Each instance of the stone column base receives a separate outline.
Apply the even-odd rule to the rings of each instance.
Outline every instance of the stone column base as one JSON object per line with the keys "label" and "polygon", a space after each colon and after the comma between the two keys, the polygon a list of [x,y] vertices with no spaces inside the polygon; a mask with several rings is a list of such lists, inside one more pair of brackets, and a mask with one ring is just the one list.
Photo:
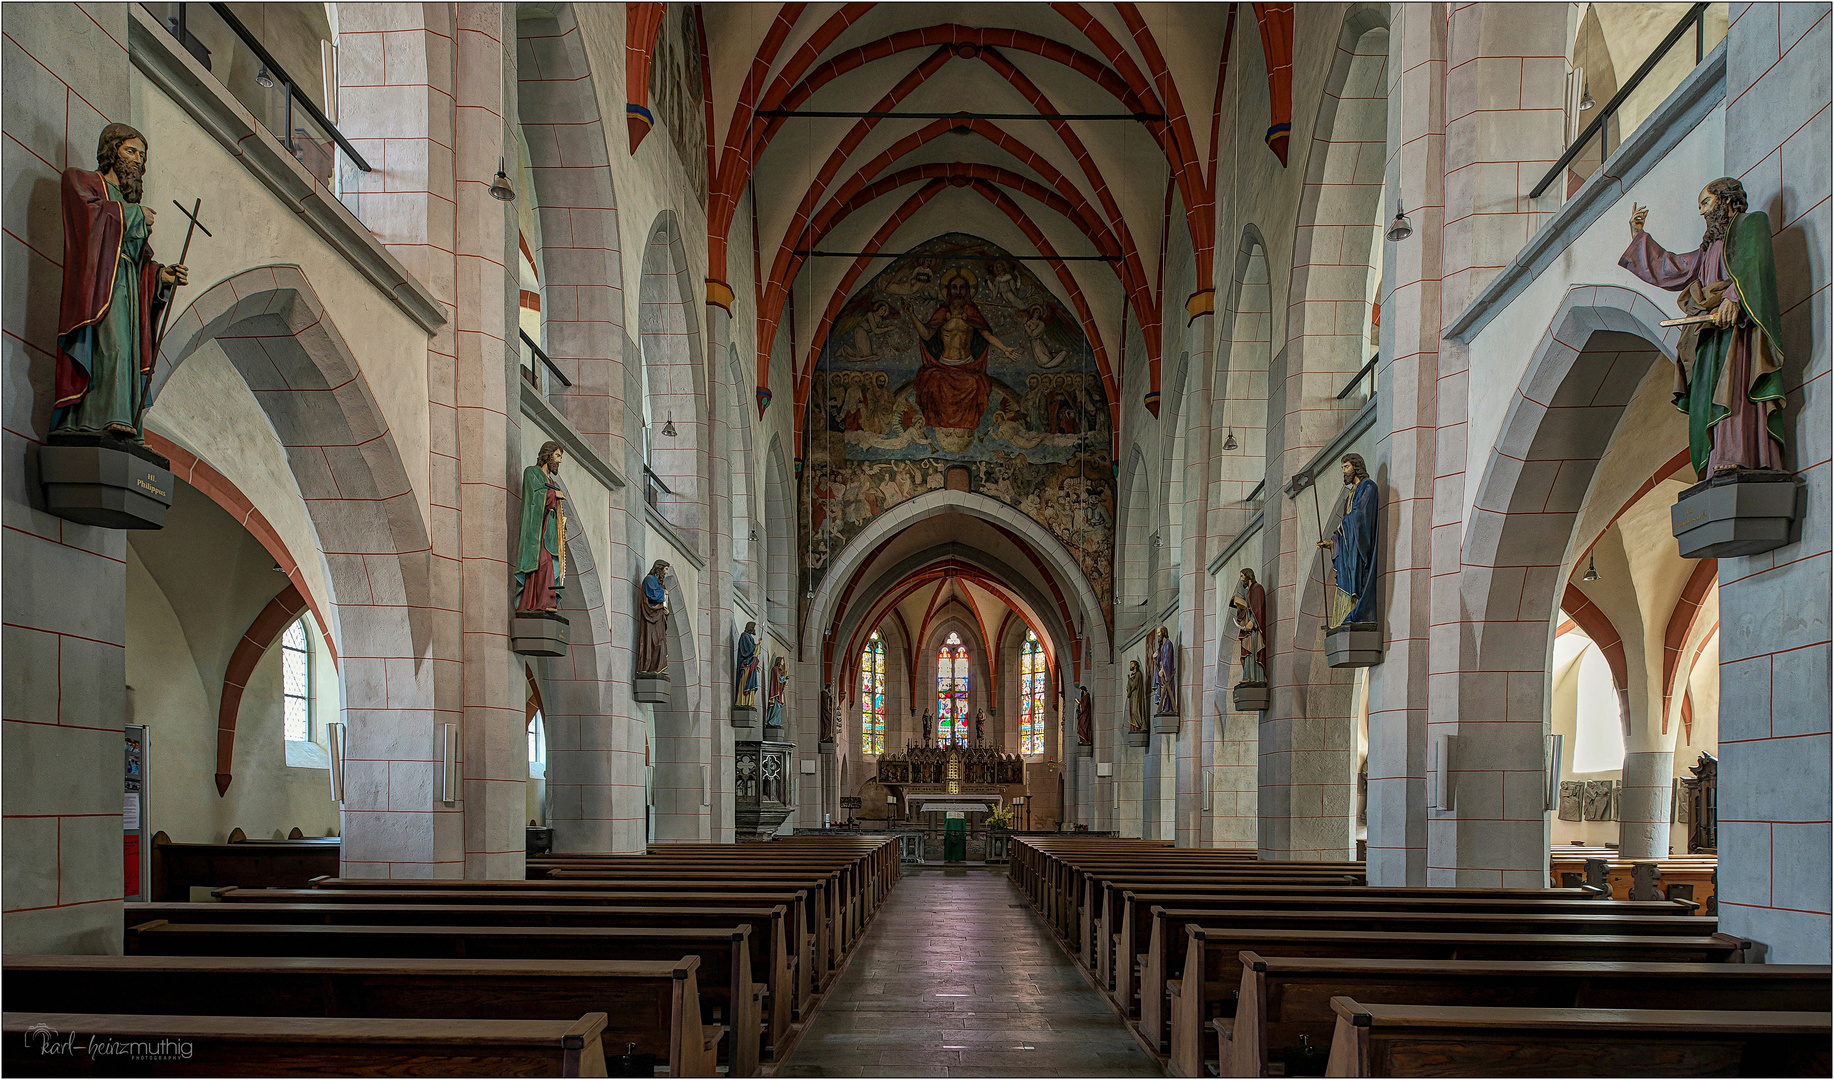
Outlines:
{"label": "stone column base", "polygon": [[640,702],[655,704],[667,704],[670,700],[671,679],[665,671],[656,673],[637,673],[634,680],[635,699]]}
{"label": "stone column base", "polygon": [[542,612],[516,612],[512,618],[511,639],[511,651],[519,655],[557,657],[567,655],[569,642],[569,620],[560,615]]}
{"label": "stone column base", "polygon": [[1761,553],[1787,544],[1797,515],[1798,491],[1805,487],[1793,473],[1768,470],[1739,470],[1716,475],[1685,490],[1671,509],[1671,526],[1683,559],[1743,557]]}
{"label": "stone column base", "polygon": [[53,441],[38,448],[39,479],[43,487],[46,511],[58,517],[101,528],[132,530],[161,529],[173,497],[173,482],[167,459],[142,445],[105,436],[52,436]]}
{"label": "stone column base", "polygon": [[1333,668],[1355,668],[1372,667],[1382,662],[1383,648],[1383,634],[1379,628],[1357,628],[1341,627],[1326,633],[1325,640],[1328,664]]}

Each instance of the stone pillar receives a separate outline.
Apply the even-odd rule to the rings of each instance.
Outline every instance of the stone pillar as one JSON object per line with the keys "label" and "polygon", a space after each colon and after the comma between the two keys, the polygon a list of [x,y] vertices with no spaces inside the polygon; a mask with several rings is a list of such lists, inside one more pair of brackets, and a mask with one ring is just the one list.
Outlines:
{"label": "stone pillar", "polygon": [[[124,533],[84,526],[44,514],[37,481],[37,449],[50,430],[63,232],[57,190],[64,167],[93,168],[98,137],[107,122],[133,120],[129,97],[128,12],[125,5],[86,10],[69,5],[36,8],[6,19],[8,181],[21,196],[7,201],[3,213],[9,284],[3,315],[8,392],[4,395],[6,586],[4,590],[4,836],[8,851],[3,925],[8,951],[28,953],[120,953],[122,949],[123,725],[131,720],[125,687],[126,542]],[[161,150],[151,146],[149,188],[157,183]]]}
{"label": "stone pillar", "polygon": [[1628,858],[1659,858],[1668,856],[1671,831],[1671,801],[1674,754],[1670,751],[1627,752],[1623,764],[1619,811],[1619,843],[1621,855]]}
{"label": "stone pillar", "polygon": [[[431,473],[428,488],[431,604],[439,612],[463,611],[467,589],[462,540],[459,277],[454,248],[459,200],[455,71],[457,28],[453,6],[436,4],[395,7],[368,5],[339,11],[340,129],[377,169],[349,177],[343,196],[389,250],[439,301],[447,319],[428,340],[426,358]],[[462,618],[434,618],[429,655],[406,663],[387,656],[356,656],[347,643],[340,660],[348,735],[345,801],[341,818],[343,873],[379,877],[460,877],[468,867],[463,803],[448,805],[439,799],[440,724],[464,725],[467,672]],[[493,630],[507,635],[507,537],[484,537],[473,576],[481,604],[500,594],[504,617]],[[475,257],[469,260],[466,295],[472,308],[468,349],[482,344],[477,310],[483,280]],[[478,492],[506,487],[502,447],[489,468],[473,464]],[[475,669],[482,693],[504,696],[510,683],[507,662],[488,677],[496,690],[484,690],[485,669]],[[470,254],[511,266],[472,233]],[[484,581],[491,554],[498,557],[494,590]],[[474,353],[465,358],[481,378],[484,360]],[[518,784],[513,802],[520,824],[524,794]],[[475,193],[485,199],[495,161]],[[366,685],[386,687],[383,695],[363,695]],[[473,126],[472,158],[483,152]],[[499,502],[498,532],[507,522]],[[501,116],[487,130],[501,130]]]}
{"label": "stone pillar", "polygon": [[1824,963],[1830,947],[1830,557],[1828,529],[1812,508],[1830,506],[1830,372],[1828,267],[1824,256],[1830,216],[1830,116],[1827,65],[1831,37],[1826,5],[1759,3],[1733,8],[1727,55],[1725,173],[1743,179],[1753,209],[1767,211],[1775,237],[1790,438],[1786,462],[1806,479],[1810,519],[1797,542],[1760,555],[1719,560],[1721,694],[1719,792],[1719,901],[1722,930],[1760,942],[1768,963]]}
{"label": "stone pillar", "polygon": [[[733,395],[740,390],[730,384],[728,354],[732,319],[729,310],[710,299],[706,304],[708,369],[713,398],[708,409],[707,568],[705,574],[711,632],[712,734],[710,772],[710,834],[715,842],[731,843],[734,836],[734,732],[730,721],[734,687],[735,643],[746,617],[733,604],[732,448],[737,440],[729,425]],[[764,672],[760,672],[759,716],[762,723]]]}
{"label": "stone pillar", "polygon": [[513,10],[500,3],[457,4],[454,167],[457,360],[454,379],[459,489],[458,520],[463,598],[463,797],[466,877],[521,878],[524,866],[524,819],[527,754],[522,666],[509,651],[508,626],[512,612],[510,551],[515,541],[505,524],[518,519],[520,486],[510,482],[522,474],[517,353],[507,346],[518,320],[518,283],[504,268],[516,265],[517,239],[513,205],[496,200],[488,192],[506,146],[514,147],[515,63]]}
{"label": "stone pillar", "polygon": [[1179,739],[1171,735],[1152,735],[1141,764],[1141,838],[1149,840],[1174,840]]}
{"label": "stone pillar", "polygon": [[1426,688],[1430,673],[1431,559],[1437,412],[1437,379],[1441,308],[1439,283],[1444,214],[1446,23],[1440,8],[1400,4],[1393,9],[1387,79],[1389,160],[1386,173],[1387,200],[1405,205],[1414,230],[1410,239],[1386,243],[1376,429],[1383,434],[1369,465],[1383,490],[1384,590],[1380,601],[1386,624],[1385,661],[1370,671],[1367,827],[1367,869],[1371,885],[1420,886],[1426,885]]}
{"label": "stone pillar", "polygon": [[[1546,680],[1543,671],[1484,670],[1477,654],[1487,608],[1488,572],[1462,564],[1468,498],[1466,417],[1472,392],[1470,347],[1450,339],[1440,342],[1432,531],[1432,602],[1427,743],[1443,734],[1455,740],[1447,782],[1453,808],[1428,813],[1427,883],[1432,886],[1537,887],[1546,885],[1548,830],[1544,801],[1547,720],[1542,709],[1519,718],[1493,719],[1495,702],[1513,700],[1518,680]],[[1452,321],[1499,270],[1503,252],[1514,253],[1548,216],[1529,201],[1528,190],[1564,149],[1566,8],[1550,3],[1465,5],[1451,10],[1447,41],[1444,229],[1440,325]]]}
{"label": "stone pillar", "polygon": [[1215,318],[1215,290],[1207,287],[1188,300],[1185,310],[1191,321],[1184,332],[1190,353],[1184,401],[1180,403],[1180,416],[1188,416],[1184,448],[1182,572],[1177,630],[1179,676],[1177,695],[1182,722],[1176,742],[1174,817],[1171,835],[1180,847],[1209,846],[1209,832],[1204,827],[1203,797],[1210,750],[1210,706],[1204,676],[1215,649],[1213,608],[1207,565],[1211,550],[1207,528],[1212,471],[1212,437]]}

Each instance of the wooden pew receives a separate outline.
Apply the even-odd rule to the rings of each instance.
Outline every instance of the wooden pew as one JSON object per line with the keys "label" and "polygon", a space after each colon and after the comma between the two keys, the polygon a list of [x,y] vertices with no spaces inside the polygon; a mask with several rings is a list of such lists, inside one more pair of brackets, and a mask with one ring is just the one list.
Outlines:
{"label": "wooden pew", "polygon": [[872,902],[864,883],[865,869],[857,862],[839,861],[829,857],[788,857],[762,862],[754,858],[723,856],[688,858],[672,856],[616,856],[559,855],[527,862],[527,880],[538,882],[553,879],[619,879],[631,876],[654,878],[663,877],[685,881],[741,879],[747,882],[809,884],[830,898],[825,910],[833,921],[831,939],[836,961],[849,950],[872,912]]}
{"label": "wooden pew", "polygon": [[[1329,1044],[1337,1018],[1329,1003],[1333,997],[1348,996],[1365,1004],[1466,1005],[1490,1007],[1754,1010],[1824,1012],[1830,1009],[1830,967],[1727,964],[1577,963],[1554,961],[1459,961],[1269,957],[1248,950],[1240,954],[1242,974],[1233,1015],[1213,1027],[1222,1034],[1218,1076],[1256,1077],[1269,1075],[1268,1066],[1304,1036],[1321,1049]],[[1170,1074],[1183,1077],[1203,1077],[1201,1037],[1213,1026],[1187,1013],[1175,1016]]]}
{"label": "wooden pew", "polygon": [[[680,889],[698,885],[715,889],[730,889],[739,881],[753,888],[803,888],[813,890],[817,929],[817,972],[822,988],[839,965],[849,940],[845,930],[849,910],[842,902],[838,871],[790,872],[781,873],[765,870],[752,872],[688,870],[658,865],[610,869],[555,869],[535,884],[572,884],[589,887],[599,884]],[[525,889],[531,882],[516,883]]]}
{"label": "wooden pew", "polygon": [[[471,1075],[584,1077],[607,1075],[601,1035],[607,1019],[604,1013],[590,1013],[573,1020],[470,1019],[466,1020],[147,1015],[56,1012],[6,1012],[3,1020],[5,1069],[13,1075],[62,1076],[117,1075],[192,1076],[448,1076],[460,1072]],[[164,1056],[97,1055],[95,1045],[114,1042],[143,1045]]]}
{"label": "wooden pew", "polygon": [[1445,1075],[1676,1076],[1829,1076],[1829,1043],[1832,1017],[1828,1012],[1783,1012],[1646,1009],[1502,1008],[1365,1004],[1346,996],[1330,1000],[1337,1018],[1326,1075],[1355,1077]]}
{"label": "wooden pew", "polygon": [[697,906],[750,906],[783,904],[788,912],[789,925],[803,927],[791,939],[798,1017],[824,979],[816,961],[821,921],[813,911],[814,900],[809,890],[772,887],[766,890],[699,883],[677,889],[663,884],[595,883],[588,881],[529,881],[480,879],[399,879],[391,881],[363,879],[323,879],[307,890],[217,889],[216,898],[228,902],[373,902],[375,893],[389,893],[386,899],[395,902],[501,904],[579,904],[682,903]]}
{"label": "wooden pew", "polygon": [[1653,864],[1659,879],[1658,890],[1677,883],[1690,886],[1693,900],[1705,906],[1716,895],[1717,855],[1674,856],[1654,859],[1626,858],[1616,852],[1576,855],[1557,848],[1550,861],[1550,879],[1556,883],[1575,875],[1584,880],[1589,859],[1603,859],[1606,864],[1606,886],[1614,899],[1627,900],[1631,898],[1638,864]]}
{"label": "wooden pew", "polygon": [[1166,891],[1178,891],[1181,887],[1226,884],[1278,884],[1363,885],[1366,880],[1361,867],[1350,864],[1238,863],[1194,870],[1167,871],[1129,867],[1078,866],[1073,922],[1067,922],[1062,930],[1081,950],[1086,966],[1093,966],[1097,930],[1105,915],[1111,919],[1110,906],[1127,888],[1155,888]]}
{"label": "wooden pew", "polygon": [[[1097,928],[1098,977],[1110,989],[1115,985],[1117,956],[1133,956],[1150,951],[1154,905],[1172,910],[1217,909],[1271,906],[1243,902],[1254,896],[1281,896],[1281,906],[1301,910],[1322,910],[1340,906],[1336,900],[1379,901],[1362,906],[1402,911],[1415,901],[1424,901],[1429,909],[1450,904],[1460,910],[1510,910],[1517,903],[1560,903],[1558,910],[1584,914],[1594,911],[1597,893],[1586,890],[1518,889],[1296,884],[1256,885],[1237,883],[1185,884],[1154,886],[1115,882],[1104,911],[1113,911],[1113,922],[1105,920]],[[1689,905],[1665,902],[1612,909],[1621,914],[1691,914]],[[1174,930],[1171,941],[1179,940]]]}
{"label": "wooden pew", "polygon": [[[1173,1009],[1201,1025],[1240,983],[1240,954],[1248,950],[1263,956],[1438,960],[1614,962],[1673,963],[1739,963],[1749,943],[1726,934],[1641,936],[1600,934],[1448,933],[1401,931],[1374,934],[1361,929],[1248,928],[1186,924],[1186,956]],[[1174,992],[1168,980],[1167,995]]]}
{"label": "wooden pew", "polygon": [[1167,940],[1174,928],[1197,924],[1242,929],[1300,929],[1335,930],[1377,935],[1422,933],[1495,937],[1526,936],[1537,938],[1585,936],[1707,938],[1718,932],[1717,919],[1659,914],[1611,914],[1604,904],[1588,905],[1600,914],[1543,913],[1530,910],[1496,911],[1463,911],[1449,905],[1436,910],[1384,910],[1352,905],[1321,910],[1190,909],[1174,910],[1154,906],[1154,949],[1148,954],[1140,982],[1139,1027],[1151,1046],[1167,1045],[1166,1000],[1168,979],[1182,978],[1186,969],[1177,953],[1189,954],[1189,949],[1175,949],[1177,939]]}
{"label": "wooden pew", "polygon": [[718,928],[741,922],[750,927],[751,971],[765,986],[764,1039],[767,1057],[771,1057],[788,1034],[794,995],[783,904],[767,908],[568,905],[481,905],[376,902],[372,903],[125,903],[125,926],[130,927],[158,920],[176,923],[229,923],[252,924],[565,926],[680,927]]}
{"label": "wooden pew", "polygon": [[305,887],[315,876],[338,873],[341,844],[337,839],[199,844],[174,843],[164,831],[154,834],[150,856],[150,899],[157,901],[189,901],[191,887],[215,887],[234,884],[250,887]]}
{"label": "wooden pew", "polygon": [[760,991],[753,986],[750,970],[749,927],[687,928],[448,926],[410,926],[170,923],[158,920],[129,928],[124,945],[129,956],[222,956],[474,959],[668,960],[687,954],[698,957],[697,982],[701,1002],[723,1004],[725,1025],[733,1033],[728,1045],[732,1076],[755,1075],[761,1039]]}

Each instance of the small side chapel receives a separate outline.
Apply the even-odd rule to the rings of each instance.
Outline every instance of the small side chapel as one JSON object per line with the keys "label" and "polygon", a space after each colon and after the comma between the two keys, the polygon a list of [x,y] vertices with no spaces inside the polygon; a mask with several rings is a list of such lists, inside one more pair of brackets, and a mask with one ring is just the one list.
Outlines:
{"label": "small side chapel", "polygon": [[542,3],[39,3],[0,10],[5,79],[0,742],[4,1071],[383,1075],[1408,1075],[1411,1063],[1472,1075],[1827,1075],[1834,968],[1834,664],[1830,664],[1834,15],[1829,3]]}

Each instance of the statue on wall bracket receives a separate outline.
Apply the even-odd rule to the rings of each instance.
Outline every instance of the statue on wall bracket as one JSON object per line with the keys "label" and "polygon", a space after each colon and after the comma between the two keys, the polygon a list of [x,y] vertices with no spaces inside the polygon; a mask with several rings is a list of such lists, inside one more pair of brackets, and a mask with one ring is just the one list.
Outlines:
{"label": "statue on wall bracket", "polygon": [[149,150],[145,136],[127,124],[111,123],[99,135],[95,172],[72,167],[62,173],[61,194],[65,255],[58,317],[51,431],[37,454],[47,513],[85,524],[114,529],[161,529],[174,489],[167,459],[144,445],[144,412],[158,346],[157,329],[177,287],[188,284],[188,267],[155,262],[150,241],[156,211],[140,204]]}
{"label": "statue on wall bracket", "polygon": [[547,441],[538,449],[536,463],[523,470],[522,507],[514,575],[516,596],[511,632],[511,650],[520,655],[563,656],[567,654],[569,621],[557,611],[565,588],[567,527],[566,496],[557,476],[565,450],[559,442]]}
{"label": "statue on wall bracket", "polygon": [[1375,613],[1380,574],[1378,555],[1380,495],[1360,454],[1346,453],[1339,461],[1346,497],[1344,516],[1332,536],[1318,540],[1318,547],[1331,552],[1331,579],[1325,591],[1327,614],[1325,639],[1328,664],[1333,667],[1370,667],[1382,661],[1382,632]]}
{"label": "statue on wall bracket", "polygon": [[1684,558],[1731,557],[1757,554],[1788,543],[1797,514],[1797,478],[1785,468],[1784,385],[1780,310],[1770,220],[1765,212],[1748,210],[1748,197],[1739,179],[1722,176],[1703,187],[1696,203],[1707,228],[1696,251],[1668,252],[1643,228],[1649,210],[1634,203],[1630,220],[1631,242],[1618,264],[1646,283],[1677,293],[1682,316],[1661,325],[1683,327],[1676,358],[1675,407],[1688,417],[1689,456],[1699,482],[1682,493],[1672,511],[1672,529]]}
{"label": "statue on wall bracket", "polygon": [[761,667],[755,621],[748,621],[738,639],[735,651],[735,687],[731,721],[735,727],[750,727],[758,723],[756,702],[760,679]]}
{"label": "statue on wall bracket", "polygon": [[1154,672],[1152,681],[1154,705],[1153,733],[1177,735],[1180,725],[1177,683],[1177,649],[1166,626],[1161,625],[1156,632],[1153,656]]}
{"label": "statue on wall bracket", "polygon": [[1253,570],[1245,567],[1240,571],[1238,584],[1230,600],[1232,619],[1237,631],[1241,677],[1232,691],[1233,705],[1237,712],[1265,711],[1269,706],[1269,690],[1266,671],[1266,590],[1258,581]]}
{"label": "statue on wall bracket", "polygon": [[1148,693],[1145,677],[1137,660],[1130,660],[1127,681],[1127,699],[1128,745],[1134,747],[1146,747],[1150,739]]}
{"label": "statue on wall bracket", "polygon": [[1086,686],[1077,684],[1078,696],[1076,704],[1076,719],[1077,753],[1081,756],[1089,756],[1093,750],[1094,725],[1092,696]]}
{"label": "statue on wall bracket", "polygon": [[669,614],[666,580],[670,572],[670,564],[659,558],[642,581],[635,667],[635,697],[640,703],[667,704],[670,698],[670,681],[667,646]]}
{"label": "statue on wall bracket", "polygon": [[819,732],[819,751],[823,754],[834,754],[839,724],[838,705],[834,697],[831,686],[825,684],[821,692],[820,701]]}
{"label": "statue on wall bracket", "polygon": [[767,727],[782,728],[785,701],[789,679],[785,657],[779,656],[774,659],[770,670],[765,721]]}

